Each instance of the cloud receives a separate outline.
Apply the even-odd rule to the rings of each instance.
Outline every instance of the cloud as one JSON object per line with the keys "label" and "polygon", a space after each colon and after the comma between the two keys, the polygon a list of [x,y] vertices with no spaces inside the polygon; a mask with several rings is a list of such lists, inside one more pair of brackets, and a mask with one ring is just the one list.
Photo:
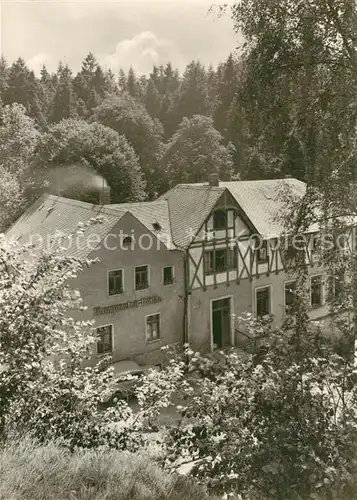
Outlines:
{"label": "cloud", "polygon": [[53,65],[51,63],[53,62],[51,56],[47,54],[43,53],[39,53],[27,60],[26,63],[29,68],[30,69],[34,71],[36,75],[39,75],[43,65],[45,64],[50,70],[54,69],[50,67]]}
{"label": "cloud", "polygon": [[152,71],[153,65],[157,65],[164,64],[170,61],[177,67],[182,67],[185,63],[184,59],[180,53],[172,43],[167,40],[157,37],[152,31],[143,31],[130,39],[126,39],[119,42],[116,47],[115,52],[100,58],[100,62],[106,67],[111,69],[116,72],[121,68],[126,71],[131,67],[139,74],[146,74]]}

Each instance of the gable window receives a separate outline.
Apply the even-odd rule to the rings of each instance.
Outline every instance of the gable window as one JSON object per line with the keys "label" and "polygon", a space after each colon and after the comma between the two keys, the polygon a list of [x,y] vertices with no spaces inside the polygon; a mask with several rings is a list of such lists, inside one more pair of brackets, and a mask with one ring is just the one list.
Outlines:
{"label": "gable window", "polygon": [[237,268],[237,252],[236,248],[225,248],[223,249],[217,249],[205,252],[204,255],[204,271],[206,275],[210,275],[216,273],[220,273],[225,272],[229,270],[233,270]]}
{"label": "gable window", "polygon": [[149,287],[149,278],[148,265],[143,265],[145,266],[141,266],[135,267],[135,290],[141,290],[145,289]]}
{"label": "gable window", "polygon": [[123,291],[123,271],[121,270],[113,270],[115,271],[110,271],[108,274],[108,283],[109,295],[114,295],[121,294]]}
{"label": "gable window", "polygon": [[146,338],[148,342],[156,340],[160,338],[160,314],[158,313],[156,314],[150,315],[146,317]]}
{"label": "gable window", "polygon": [[218,210],[213,213],[213,229],[216,230],[225,230],[227,227],[227,212],[223,210]]}
{"label": "gable window", "polygon": [[268,261],[268,241],[266,240],[258,240],[257,243],[257,247],[256,251],[257,255],[257,262],[260,263],[264,263]]}
{"label": "gable window", "polygon": [[163,273],[164,277],[164,285],[168,285],[173,283],[174,281],[174,279],[173,266],[167,266],[169,267],[164,267]]}
{"label": "gable window", "polygon": [[262,317],[267,316],[271,314],[271,293],[270,286],[256,290],[256,314],[258,317]]}
{"label": "gable window", "polygon": [[285,283],[284,287],[285,305],[285,314],[293,314],[294,312],[294,308],[296,304],[296,283],[297,282],[293,281],[291,282]]}
{"label": "gable window", "polygon": [[97,342],[97,354],[99,355],[108,354],[113,352],[113,328],[112,324],[107,326],[97,328],[96,331],[98,339]]}
{"label": "gable window", "polygon": [[125,248],[127,247],[131,247],[131,246],[133,242],[133,240],[131,236],[127,236],[123,239],[122,243]]}
{"label": "gable window", "polygon": [[322,281],[322,277],[321,275],[319,276],[315,276],[311,277],[310,286],[310,296],[311,306],[314,307],[318,307],[322,305],[323,297]]}

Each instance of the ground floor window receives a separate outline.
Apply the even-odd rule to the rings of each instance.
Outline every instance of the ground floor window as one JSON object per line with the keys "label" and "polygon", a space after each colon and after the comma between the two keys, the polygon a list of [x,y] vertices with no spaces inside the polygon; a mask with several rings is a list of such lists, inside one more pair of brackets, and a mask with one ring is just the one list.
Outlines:
{"label": "ground floor window", "polygon": [[263,317],[271,314],[271,289],[268,285],[268,287],[261,288],[256,290],[256,315],[259,317]]}
{"label": "ground floor window", "polygon": [[310,297],[311,307],[318,307],[322,305],[323,301],[323,293],[322,280],[322,276],[313,276],[312,278],[311,276],[310,287]]}
{"label": "ground floor window", "polygon": [[97,354],[99,355],[113,353],[113,325],[106,325],[108,326],[98,327],[96,330],[98,339],[97,342]]}
{"label": "ground floor window", "polygon": [[285,303],[285,314],[293,314],[295,305],[296,305],[296,283],[297,282],[293,281],[291,282],[285,283],[284,287]]}
{"label": "ground floor window", "polygon": [[346,278],[344,268],[336,271],[334,276],[330,276],[328,280],[330,299],[335,301],[342,302],[344,295]]}
{"label": "ground floor window", "polygon": [[150,315],[146,317],[146,335],[147,341],[152,341],[160,338],[160,314],[158,313],[156,314]]}

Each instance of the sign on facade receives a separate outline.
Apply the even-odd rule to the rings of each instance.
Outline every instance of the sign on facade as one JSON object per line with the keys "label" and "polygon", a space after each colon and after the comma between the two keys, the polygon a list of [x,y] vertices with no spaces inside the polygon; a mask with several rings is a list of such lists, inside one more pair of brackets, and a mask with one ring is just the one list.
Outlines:
{"label": "sign on facade", "polygon": [[145,305],[158,303],[162,301],[162,298],[159,296],[151,296],[153,297],[148,297],[133,301],[129,301],[124,303],[118,304],[102,307],[94,307],[94,315],[97,316],[103,315],[114,314],[120,311],[138,307],[145,306]]}

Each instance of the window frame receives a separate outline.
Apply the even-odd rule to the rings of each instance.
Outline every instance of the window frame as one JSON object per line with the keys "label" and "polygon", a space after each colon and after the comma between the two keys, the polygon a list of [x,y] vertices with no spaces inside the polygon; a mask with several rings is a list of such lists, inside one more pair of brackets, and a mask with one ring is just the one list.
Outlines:
{"label": "window frame", "polygon": [[[161,340],[161,314],[160,312],[156,312],[145,316],[145,332],[146,342],[149,343],[156,342]],[[152,317],[156,317],[157,315],[158,319],[158,336],[155,338],[149,338],[148,333],[148,319]]]}
{"label": "window frame", "polygon": [[[323,275],[321,274],[310,275],[309,285],[310,284],[309,290],[310,300],[310,308],[313,309],[318,309],[318,308],[323,306],[324,304],[324,288]],[[320,278],[320,303],[315,305],[316,304],[312,304],[312,283],[315,278]]]}
{"label": "window frame", "polygon": [[[150,266],[147,264],[142,264],[144,265],[134,266],[134,290],[137,291],[141,291],[149,289],[150,285]],[[136,270],[142,267],[146,267],[147,269],[147,286],[142,288],[137,288],[136,277]]]}
{"label": "window frame", "polygon": [[[329,296],[332,300],[336,300],[339,296],[343,296],[345,292],[346,282],[346,270],[344,269],[340,269],[337,274],[331,275],[329,276],[328,281],[328,292]],[[339,279],[338,285],[336,288],[336,278],[339,278],[338,274],[341,273],[341,278],[343,278],[344,279]],[[336,294],[337,290],[339,295]]]}
{"label": "window frame", "polygon": [[[287,293],[286,287],[289,285],[294,284],[295,286],[295,291],[296,289],[297,280],[289,280],[284,282],[284,315],[289,315],[290,313],[287,309],[288,306],[286,300],[286,291]],[[289,306],[292,307],[294,306]],[[296,296],[296,293],[295,294]]]}
{"label": "window frame", "polygon": [[[115,296],[124,293],[124,269],[122,268],[118,268],[120,269],[107,270],[107,287],[108,295],[111,296]],[[110,293],[110,273],[118,272],[119,270],[121,273],[121,280],[122,284],[121,291],[116,293]]]}
{"label": "window frame", "polygon": [[[203,254],[203,271],[206,276],[211,276],[215,274],[220,274],[236,270],[238,266],[238,252],[236,244],[233,248],[230,246],[222,248],[216,248],[208,250],[204,250]],[[225,265],[223,270],[217,270],[216,259],[217,252],[221,252],[219,251],[225,252]],[[213,265],[209,267],[210,272],[207,272],[207,257],[210,253],[213,257],[209,259]]]}
{"label": "window frame", "polygon": [[98,337],[98,330],[102,328],[106,328],[110,327],[111,329],[110,334],[111,332],[111,351],[108,351],[101,353],[98,352],[98,339],[96,342],[96,353],[97,357],[100,357],[107,356],[114,353],[114,325],[115,324],[112,323],[108,324],[94,327],[96,328],[96,337]]}
{"label": "window frame", "polygon": [[[163,269],[163,285],[166,286],[173,285],[171,284],[175,283],[175,278],[174,265],[170,265],[168,266],[164,266]],[[171,268],[172,272],[172,277],[170,281],[169,282],[165,282],[165,269],[169,269],[167,268]]]}
{"label": "window frame", "polygon": [[[255,299],[254,304],[255,310],[255,314],[257,318],[265,318],[273,315],[273,305],[272,301],[273,291],[272,286],[273,285],[269,284],[268,285],[260,286],[255,288]],[[263,315],[258,315],[258,293],[264,290],[268,290],[269,292],[268,299],[269,297],[269,312]]]}
{"label": "window frame", "polygon": [[122,245],[124,248],[128,248],[132,249],[133,243],[134,241],[132,236],[127,234],[127,235],[124,236],[124,238],[122,238]]}
{"label": "window frame", "polygon": [[[228,214],[227,210],[223,209],[218,209],[214,211],[212,215],[213,219],[212,221],[213,231],[226,231],[228,228]],[[218,219],[216,217],[218,213],[223,214],[224,214],[224,222],[225,222],[224,226],[220,227],[222,226],[219,224],[218,225],[216,224]]]}
{"label": "window frame", "polygon": [[[263,244],[260,248],[255,248],[255,250],[257,258],[257,263],[260,264],[264,264],[268,262],[269,261],[268,244],[268,240],[264,240],[263,238],[260,238]],[[260,253],[263,249],[265,252],[265,258],[261,258],[260,255]]]}

